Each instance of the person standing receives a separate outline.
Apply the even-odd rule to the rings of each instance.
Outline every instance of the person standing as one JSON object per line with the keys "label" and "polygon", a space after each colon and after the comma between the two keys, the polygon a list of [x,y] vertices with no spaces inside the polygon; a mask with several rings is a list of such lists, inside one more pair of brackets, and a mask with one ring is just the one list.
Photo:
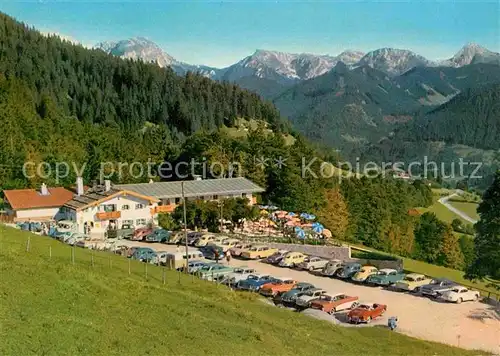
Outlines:
{"label": "person standing", "polygon": [[215,260],[217,264],[219,262],[219,258],[220,258],[218,249],[215,249],[214,254]]}
{"label": "person standing", "polygon": [[231,254],[229,250],[227,250],[225,254],[226,256],[226,260],[228,265],[230,264],[231,256]]}

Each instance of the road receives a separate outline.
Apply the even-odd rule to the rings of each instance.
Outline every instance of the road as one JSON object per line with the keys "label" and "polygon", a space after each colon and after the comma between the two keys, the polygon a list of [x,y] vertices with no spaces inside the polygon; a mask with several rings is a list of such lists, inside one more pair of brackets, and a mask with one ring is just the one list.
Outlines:
{"label": "road", "polygon": [[477,220],[473,219],[463,212],[454,207],[450,204],[448,203],[449,199],[453,198],[454,197],[459,196],[464,192],[460,190],[456,190],[456,192],[448,196],[438,199],[439,203],[443,204],[445,207],[463,219],[473,224],[477,223]]}
{"label": "road", "polygon": [[[382,303],[388,305],[388,312],[379,323],[386,324],[389,316],[397,316],[399,320],[398,331],[405,334],[422,339],[444,343],[469,349],[480,349],[500,354],[500,310],[495,310],[492,306],[479,302],[465,302],[459,305],[442,303],[418,296],[385,290],[381,288],[365,286],[314,275],[307,272],[281,268],[255,261],[245,261],[233,259],[230,263],[231,266],[247,266],[255,268],[259,273],[266,273],[278,277],[289,277],[297,280],[311,283],[332,293],[343,293],[360,297],[360,302]],[[160,251],[176,251],[176,246],[161,244],[147,244],[127,241],[127,244],[136,245],[145,245]]]}

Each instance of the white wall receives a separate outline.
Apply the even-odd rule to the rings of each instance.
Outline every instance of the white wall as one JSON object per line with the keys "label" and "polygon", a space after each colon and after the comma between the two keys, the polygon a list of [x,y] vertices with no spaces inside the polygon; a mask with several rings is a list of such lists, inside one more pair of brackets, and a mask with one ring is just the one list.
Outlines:
{"label": "white wall", "polygon": [[[93,232],[103,232],[108,228],[109,220],[101,220],[96,217],[96,214],[100,212],[104,212],[104,205],[115,204],[117,211],[120,211],[121,217],[117,219],[117,227],[121,228],[123,220],[132,220],[134,227],[141,227],[137,223],[138,219],[145,219],[145,225],[152,223],[157,224],[157,215],[151,216],[151,209],[157,205],[156,203],[149,205],[149,201],[132,196],[124,196],[122,195],[108,200],[102,203],[98,206],[93,206],[81,211],[77,211],[75,215],[67,217],[71,220],[75,220],[78,225],[78,231],[84,233],[84,222],[93,222],[94,226]],[[145,206],[140,209],[136,209],[136,204],[142,204]],[[123,210],[123,205],[129,205],[129,210]]]}
{"label": "white wall", "polygon": [[16,216],[17,220],[21,220],[25,219],[25,220],[41,218],[49,217],[55,219],[59,211],[58,207],[54,208],[41,208],[35,209],[17,210],[16,212]]}

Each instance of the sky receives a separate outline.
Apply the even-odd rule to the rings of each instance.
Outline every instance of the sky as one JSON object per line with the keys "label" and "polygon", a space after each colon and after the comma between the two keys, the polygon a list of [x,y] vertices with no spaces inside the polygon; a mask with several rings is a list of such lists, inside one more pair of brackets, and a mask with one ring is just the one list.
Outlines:
{"label": "sky", "polygon": [[179,1],[162,0],[150,1],[131,0],[111,1],[55,1],[51,0],[21,1],[2,0],[0,7],[1,11],[44,32],[58,33],[90,47],[101,41],[110,41],[142,36],[154,41],[165,51],[176,59],[192,64],[203,64],[218,67],[228,66],[251,54],[257,49],[275,50],[296,53],[308,53],[336,55],[346,49],[360,50],[366,52],[383,47],[410,49],[430,59],[442,59],[449,58],[468,42],[474,42],[500,53],[500,1],[472,1],[464,2],[459,0],[435,1],[329,1],[195,1],[191,0]]}

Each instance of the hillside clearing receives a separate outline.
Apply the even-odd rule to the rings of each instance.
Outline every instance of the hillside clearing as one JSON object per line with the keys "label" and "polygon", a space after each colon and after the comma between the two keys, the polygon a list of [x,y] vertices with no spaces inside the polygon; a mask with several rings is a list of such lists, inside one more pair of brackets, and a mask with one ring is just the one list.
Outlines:
{"label": "hillside clearing", "polygon": [[[379,328],[341,328],[294,313],[262,304],[254,296],[235,293],[225,288],[173,272],[166,272],[166,282],[162,285],[162,269],[148,265],[148,280],[144,279],[146,265],[131,261],[131,275],[127,275],[128,261],[122,257],[93,251],[95,267],[91,267],[92,251],[75,249],[75,265],[71,264],[71,248],[53,240],[0,226],[0,263],[2,290],[0,297],[0,316],[2,321],[0,353],[4,355],[57,354],[88,355],[135,354],[199,355],[214,354],[331,355],[333,350],[343,355],[359,355],[369,349],[371,355],[477,355],[478,353],[411,338]],[[30,253],[26,252],[26,243],[30,234]]]}

